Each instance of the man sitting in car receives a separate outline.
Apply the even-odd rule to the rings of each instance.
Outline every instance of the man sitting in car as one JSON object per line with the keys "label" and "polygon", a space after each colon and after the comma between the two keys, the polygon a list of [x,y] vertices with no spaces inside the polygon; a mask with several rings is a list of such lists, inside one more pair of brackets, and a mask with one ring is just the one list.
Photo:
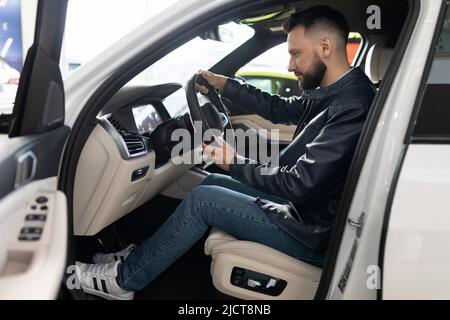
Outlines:
{"label": "man sitting in car", "polygon": [[[295,138],[279,157],[279,166],[272,168],[269,175],[266,171],[268,164],[236,163],[236,155],[231,146],[219,140],[217,146],[208,146],[204,149],[224,169],[229,171],[230,176],[215,174],[210,175],[202,184],[190,193],[161,227],[138,247],[131,246],[119,252],[94,256],[94,265],[77,263],[77,272],[81,285],[86,292],[110,299],[132,299],[135,291],[142,289],[197,242],[212,225],[240,239],[262,243],[301,260],[319,266],[323,263],[343,186],[357,143],[375,93],[372,83],[359,68],[351,68],[348,62],[346,47],[349,30],[345,17],[333,9],[323,6],[315,6],[295,14],[284,24],[290,53],[289,70],[295,74],[303,91],[303,96],[286,99],[265,93],[249,85],[242,84],[232,79],[205,71],[200,72],[210,85],[222,91],[222,97],[241,105],[275,123],[297,124]],[[207,87],[196,85],[199,91],[207,93]]]}

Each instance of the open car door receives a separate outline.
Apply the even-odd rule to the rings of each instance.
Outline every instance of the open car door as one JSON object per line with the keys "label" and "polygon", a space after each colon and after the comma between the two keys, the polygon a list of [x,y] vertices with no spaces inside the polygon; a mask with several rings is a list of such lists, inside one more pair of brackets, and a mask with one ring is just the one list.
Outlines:
{"label": "open car door", "polygon": [[68,236],[67,204],[65,194],[57,190],[58,169],[64,144],[68,136],[70,129],[64,125],[64,89],[59,64],[67,7],[67,0],[40,0],[38,5],[34,43],[28,52],[23,69],[12,115],[1,115],[0,152],[0,299],[55,299],[58,295],[66,266]]}

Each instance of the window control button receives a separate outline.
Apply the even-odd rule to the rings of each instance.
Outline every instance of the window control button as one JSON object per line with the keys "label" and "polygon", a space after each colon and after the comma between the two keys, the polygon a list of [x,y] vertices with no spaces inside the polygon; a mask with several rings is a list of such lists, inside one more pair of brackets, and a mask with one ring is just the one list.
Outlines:
{"label": "window control button", "polygon": [[41,228],[37,228],[25,227],[21,229],[21,235],[38,235],[42,234],[43,229]]}
{"label": "window control button", "polygon": [[27,215],[25,220],[28,221],[46,221],[46,215],[42,214],[29,214]]}
{"label": "window control button", "polygon": [[36,205],[32,205],[31,208],[31,210],[37,210],[37,206]]}
{"label": "window control button", "polygon": [[40,235],[20,235],[18,239],[21,241],[36,241],[40,240]]}
{"label": "window control button", "polygon": [[41,210],[43,211],[47,211],[48,210],[48,206],[44,205],[45,206],[41,206],[40,209]]}

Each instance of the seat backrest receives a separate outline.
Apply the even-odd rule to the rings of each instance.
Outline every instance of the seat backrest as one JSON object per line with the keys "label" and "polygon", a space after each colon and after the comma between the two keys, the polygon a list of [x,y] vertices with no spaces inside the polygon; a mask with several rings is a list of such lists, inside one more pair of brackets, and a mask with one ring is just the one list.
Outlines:
{"label": "seat backrest", "polygon": [[366,58],[365,69],[365,73],[371,80],[374,84],[378,84],[382,80],[384,76],[391,59],[393,52],[393,48],[389,47],[385,47],[379,44],[374,44],[369,50]]}

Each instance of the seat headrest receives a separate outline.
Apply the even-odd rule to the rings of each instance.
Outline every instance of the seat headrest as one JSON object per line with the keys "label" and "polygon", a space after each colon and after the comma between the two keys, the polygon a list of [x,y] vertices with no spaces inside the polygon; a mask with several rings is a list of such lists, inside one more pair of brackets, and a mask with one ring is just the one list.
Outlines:
{"label": "seat headrest", "polygon": [[365,68],[365,72],[370,79],[375,84],[379,83],[383,78],[387,69],[393,53],[393,48],[389,47],[384,47],[379,44],[374,44],[369,50],[366,59]]}

